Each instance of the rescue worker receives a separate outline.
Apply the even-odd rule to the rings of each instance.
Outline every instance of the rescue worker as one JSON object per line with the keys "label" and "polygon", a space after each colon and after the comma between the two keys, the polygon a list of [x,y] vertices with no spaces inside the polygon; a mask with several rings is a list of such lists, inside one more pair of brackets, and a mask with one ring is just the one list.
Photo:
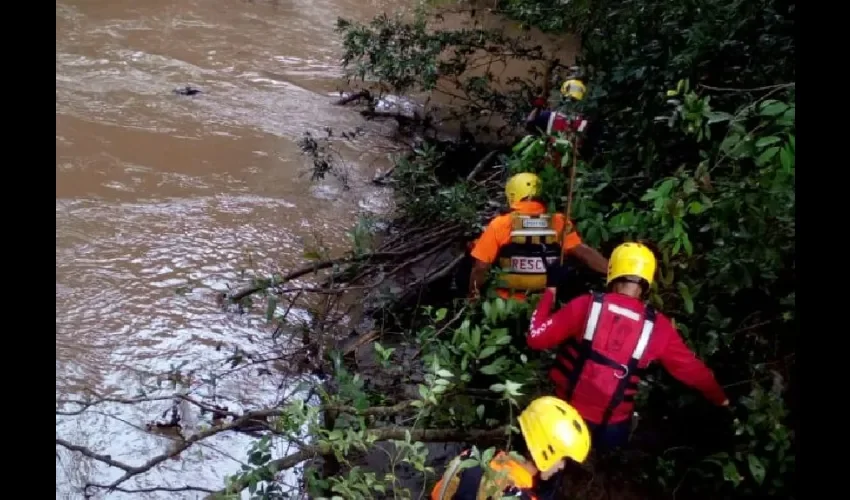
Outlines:
{"label": "rescue worker", "polygon": [[564,273],[558,262],[548,263],[546,290],[532,316],[527,342],[530,349],[539,350],[558,348],[555,363],[550,372],[556,394],[574,406],[583,416],[592,432],[595,446],[606,450],[625,445],[631,433],[631,419],[639,380],[650,363],[657,361],[676,379],[702,392],[709,401],[720,406],[728,406],[729,401],[712,373],[687,346],[669,319],[642,300],[652,284],[657,264],[653,252],[641,243],[628,242],[620,245],[611,253],[607,278],[608,292],[585,294],[572,300],[554,314],[550,312],[557,287]]}
{"label": "rescue worker", "polygon": [[[525,300],[527,292],[541,292],[546,284],[546,268],[540,256],[540,245],[544,246],[546,259],[560,260],[562,252],[567,252],[601,275],[607,271],[608,262],[599,252],[583,243],[572,222],[559,212],[553,215],[546,214],[546,207],[539,198],[540,190],[540,178],[532,173],[519,173],[510,178],[506,184],[506,194],[510,212],[496,217],[490,222],[474,245],[470,254],[473,259],[469,285],[469,298],[476,299],[491,267],[495,262],[506,274],[501,277],[504,286],[496,289],[500,297],[507,299],[512,297],[520,301]],[[511,296],[510,289],[515,291]]]}
{"label": "rescue worker", "polygon": [[431,492],[431,500],[476,500],[484,498],[519,498],[529,500],[542,500],[553,497],[557,492],[551,489],[552,484],[542,485],[565,467],[567,459],[582,463],[589,453],[591,444],[589,431],[580,414],[566,402],[551,396],[544,396],[532,401],[518,417],[521,436],[519,447],[523,459],[519,460],[504,452],[498,452],[489,464],[490,473],[485,475],[484,469],[480,464],[460,471],[461,463],[472,456],[468,450],[452,461]]}
{"label": "rescue worker", "polygon": [[[541,96],[532,101],[533,108],[526,120],[526,127],[529,133],[544,133],[548,135],[560,132],[569,134],[574,133],[583,133],[589,124],[584,116],[574,111],[569,113],[546,110],[547,104],[545,97]],[[560,90],[562,96],[566,104],[573,105],[583,100],[586,92],[586,86],[582,80],[577,78],[570,78],[563,83]]]}

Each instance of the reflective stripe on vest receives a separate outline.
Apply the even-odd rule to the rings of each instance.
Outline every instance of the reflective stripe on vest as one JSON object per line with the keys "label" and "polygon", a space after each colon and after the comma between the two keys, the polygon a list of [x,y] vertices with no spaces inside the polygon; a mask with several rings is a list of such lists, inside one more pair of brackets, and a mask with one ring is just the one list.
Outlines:
{"label": "reflective stripe on vest", "polygon": [[431,500],[450,500],[445,496],[452,480],[457,474],[463,460],[467,457],[465,453],[454,458],[450,463],[440,480],[435,486],[431,496]]}
{"label": "reflective stripe on vest", "polygon": [[571,118],[559,112],[551,112],[547,123],[546,134],[551,134],[554,132],[577,132],[582,133],[586,128],[588,123],[586,119],[576,115],[575,117]]}
{"label": "reflective stripe on vest", "polygon": [[[593,348],[593,341],[602,311],[604,297],[602,293],[594,292],[583,337],[579,342],[573,340],[566,342],[559,351],[559,358],[555,363],[555,367],[565,374],[568,381],[565,399],[570,402],[586,362],[590,361],[607,366],[615,370],[614,375],[619,381],[604,412],[602,420],[599,424],[603,426],[607,424],[615,409],[624,402],[633,402],[635,396],[624,394],[629,389],[637,390],[637,381],[632,382],[631,377],[637,377],[638,381],[645,370],[637,368],[641,359],[645,353],[654,328],[656,315],[654,308],[649,305],[645,306],[644,319],[640,336],[628,363],[624,365],[613,360]],[[564,363],[565,359],[572,364],[572,368],[567,367]]]}
{"label": "reflective stripe on vest", "polygon": [[560,236],[554,228],[554,218],[546,214],[536,215],[525,215],[517,213],[512,213],[512,227],[509,243],[500,248],[497,258],[499,267],[506,273],[499,278],[504,284],[500,287],[523,291],[539,291],[545,289],[546,277],[546,271],[541,258],[547,258],[550,262],[560,257]]}

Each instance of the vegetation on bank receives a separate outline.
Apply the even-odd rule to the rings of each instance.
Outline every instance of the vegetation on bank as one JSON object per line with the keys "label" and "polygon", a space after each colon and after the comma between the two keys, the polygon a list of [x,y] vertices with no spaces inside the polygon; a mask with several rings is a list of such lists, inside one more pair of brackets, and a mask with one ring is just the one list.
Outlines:
{"label": "vegetation on bank", "polygon": [[[588,469],[570,471],[569,498],[590,497],[593,484],[643,492],[643,498],[761,496],[794,497],[795,325],[795,76],[794,3],[775,1],[598,1],[506,0],[496,3],[501,13],[528,26],[556,34],[580,33],[589,94],[580,106],[594,124],[580,156],[572,214],[585,241],[607,252],[625,239],[652,240],[659,254],[659,275],[650,300],[673,319],[688,342],[713,369],[732,400],[732,411],[717,411],[660,371],[647,376],[638,409],[641,416],[630,450],[612,457],[594,457]],[[305,465],[302,489],[314,498],[420,498],[402,483],[405,475],[420,475],[429,488],[442,470],[430,462],[425,442],[464,441],[481,450],[466,465],[488,461],[497,447],[509,446],[517,412],[532,396],[549,391],[544,371],[550,356],[517,348],[510,335],[524,331],[532,305],[506,301],[489,294],[475,304],[466,303],[462,285],[449,298],[467,243],[503,205],[502,184],[512,171],[540,171],[551,207],[562,208],[568,183],[562,170],[544,164],[547,138],[521,140],[520,126],[534,96],[553,87],[547,82],[564,64],[529,38],[480,29],[435,30],[436,7],[426,7],[411,18],[384,15],[365,25],[340,20],[344,65],[366,97],[370,117],[381,93],[414,94],[424,91],[452,98],[451,106],[430,104],[403,125],[420,136],[415,148],[377,181],[394,188],[398,214],[389,221],[364,221],[351,231],[352,252],[334,259],[319,247],[309,252],[309,266],[263,280],[228,297],[245,308],[263,292],[263,305],[280,332],[300,336],[320,382],[309,388],[313,398],[285,401],[276,407],[235,414],[186,441],[190,443],[249,422],[261,422],[267,432],[248,453],[247,465],[213,496],[236,499],[246,489],[253,499],[298,498],[288,486],[274,480],[279,471]],[[350,343],[334,344],[332,336],[345,309],[344,292],[365,292],[365,307],[377,327]],[[322,299],[311,323],[297,329],[280,306],[287,295],[319,292]],[[327,153],[336,138],[309,139],[303,142],[321,178],[336,168]],[[521,79],[499,80],[498,66],[511,59],[533,64],[538,70]],[[350,353],[371,344],[381,377],[365,371]],[[288,282],[325,269],[325,279],[315,288],[293,288]],[[384,454],[387,470],[366,469],[361,459],[366,452]],[[454,126],[459,140],[448,143],[435,139],[437,126]],[[299,451],[282,457],[273,453],[275,442],[293,442]],[[453,14],[474,17],[476,6],[452,5]],[[569,166],[573,155],[568,141],[556,144]],[[598,278],[585,277],[582,287],[602,288]]]}
{"label": "vegetation on bank", "polygon": [[[581,108],[595,124],[579,163],[573,214],[586,241],[605,250],[628,238],[653,241],[660,256],[659,278],[650,300],[672,317],[689,344],[712,366],[734,402],[731,414],[713,409],[659,371],[646,378],[632,450],[614,467],[629,476],[630,488],[642,487],[656,495],[683,495],[689,498],[748,495],[793,496],[794,455],[791,416],[795,340],[795,85],[794,4],[768,1],[672,2],[572,2],[568,5],[539,0],[500,1],[501,12],[532,27],[555,33],[578,33],[583,37],[580,65],[587,69],[590,93]],[[515,411],[531,397],[547,390],[542,369],[548,358],[516,348],[509,336],[527,321],[529,307],[490,296],[476,305],[432,297],[414,313],[385,320],[397,301],[382,306],[384,338],[393,332],[414,349],[374,347],[389,372],[422,363],[424,380],[402,375],[402,382],[418,384],[418,399],[368,390],[345,363],[335,364],[341,392],[327,394],[326,405],[349,404],[352,410],[330,430],[316,426],[312,435],[349,474],[307,481],[312,494],[343,497],[411,497],[398,486],[398,475],[365,472],[346,450],[369,450],[387,426],[405,423],[408,429],[388,455],[392,464],[407,462],[422,474],[432,473],[417,431],[478,429],[473,434],[504,427],[506,434],[494,444],[481,441],[484,462],[495,450],[487,444],[507,445]],[[429,91],[454,98],[450,109],[426,108],[445,123],[459,122],[462,140],[498,136],[503,147],[520,138],[515,134],[534,94],[549,86],[538,77],[561,63],[526,39],[478,29],[433,30],[433,10],[422,9],[413,20],[386,15],[366,25],[339,21],[345,49],[344,64],[358,84],[375,94]],[[411,219],[458,225],[456,252],[493,215],[492,200],[501,200],[499,189],[508,172],[539,171],[551,206],[561,208],[567,185],[563,171],[550,166],[541,172],[548,138],[526,139],[500,158],[502,166],[468,178],[474,161],[458,161],[436,141],[428,140],[401,161],[387,181],[394,186],[399,208],[395,229]],[[536,62],[542,71],[523,80],[499,81],[494,73],[470,74],[472,67],[488,67],[506,58]],[[385,420],[363,415],[379,401],[398,410]],[[598,460],[594,471],[610,482],[620,481]],[[559,142],[565,165],[571,161],[569,142]],[[422,120],[420,132],[426,136],[433,121]]]}

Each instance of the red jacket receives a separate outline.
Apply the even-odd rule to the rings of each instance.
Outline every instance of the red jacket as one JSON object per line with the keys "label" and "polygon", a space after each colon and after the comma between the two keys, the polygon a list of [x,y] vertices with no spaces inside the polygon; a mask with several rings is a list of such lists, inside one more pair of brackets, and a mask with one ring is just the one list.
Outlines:
{"label": "red jacket", "polygon": [[[712,373],[687,346],[668,318],[662,314],[656,313],[653,331],[637,366],[638,371],[644,369],[654,361],[659,361],[670,374],[683,383],[701,391],[709,401],[720,406],[727,398]],[[583,335],[589,315],[593,295],[588,294],[575,298],[554,314],[550,313],[554,295],[548,288],[543,295],[531,319],[531,328],[527,337],[529,347],[536,350],[551,349],[560,346],[570,339],[580,339]],[[630,357],[641,333],[642,322],[632,321],[644,316],[647,307],[641,300],[617,293],[604,294],[604,305],[598,321],[593,346],[604,351],[613,341],[627,347],[624,360],[616,360],[623,363]],[[570,402],[590,423],[600,423],[611,400],[611,391],[596,383],[584,383],[583,380],[603,376],[605,382],[613,378],[611,368],[586,362]],[[615,314],[612,309],[620,314],[635,315],[624,320],[638,326],[628,328],[628,339],[615,339],[610,330],[613,324],[610,320]],[[633,393],[613,411],[609,423],[617,423],[630,419],[633,407]],[[566,376],[559,368],[554,368],[549,372],[558,396],[565,399],[570,385]]]}

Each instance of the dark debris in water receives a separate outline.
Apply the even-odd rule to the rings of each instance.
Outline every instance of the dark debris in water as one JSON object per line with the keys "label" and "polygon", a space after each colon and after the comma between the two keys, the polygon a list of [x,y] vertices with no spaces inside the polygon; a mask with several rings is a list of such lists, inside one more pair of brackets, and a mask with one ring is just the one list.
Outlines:
{"label": "dark debris in water", "polygon": [[202,93],[200,89],[190,86],[185,86],[185,87],[174,89],[173,93],[177,95],[191,96]]}

